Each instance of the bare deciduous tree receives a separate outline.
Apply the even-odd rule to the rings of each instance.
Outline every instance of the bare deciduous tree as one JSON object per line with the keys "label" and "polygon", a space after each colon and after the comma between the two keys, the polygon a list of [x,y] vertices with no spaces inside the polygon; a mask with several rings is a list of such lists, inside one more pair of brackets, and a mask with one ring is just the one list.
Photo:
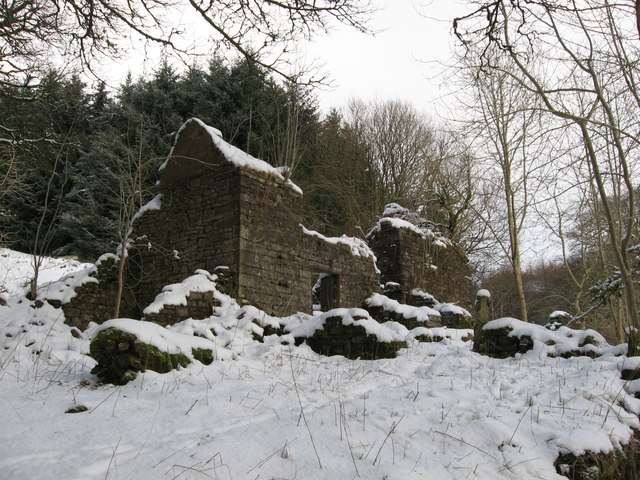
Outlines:
{"label": "bare deciduous tree", "polygon": [[[635,176],[632,159],[640,145],[639,135],[640,123],[637,113],[640,102],[638,83],[640,79],[640,47],[636,20],[637,4],[630,1],[615,3],[590,0],[572,0],[568,2],[546,1],[496,0],[475,2],[477,8],[467,16],[455,20],[454,29],[463,43],[482,60],[484,68],[501,70],[538,98],[542,109],[554,118],[571,126],[580,143],[581,153],[574,156],[588,163],[602,206],[602,213],[606,223],[608,240],[624,287],[624,297],[630,325],[640,328],[640,321],[633,278],[630,253],[636,208],[633,184]],[[496,65],[486,53],[497,49],[509,63],[508,70]],[[617,215],[615,198],[617,186],[622,187],[626,215]]]}
{"label": "bare deciduous tree", "polygon": [[137,125],[130,125],[131,135],[141,139],[139,145],[133,147],[128,138],[105,150],[105,161],[107,168],[102,172],[105,177],[98,180],[104,183],[107,190],[117,199],[118,215],[115,226],[117,238],[117,244],[116,253],[118,269],[117,274],[116,297],[114,301],[114,307],[113,318],[119,318],[125,288],[133,286],[125,284],[129,258],[128,251],[136,240],[132,235],[133,225],[140,210],[150,197],[150,185],[149,178],[152,174],[157,159],[144,156],[145,149],[143,130],[145,126],[141,123]]}
{"label": "bare deciduous tree", "polygon": [[475,205],[476,214],[484,221],[509,263],[519,307],[520,318],[524,321],[528,319],[525,292],[522,276],[522,237],[532,205],[536,202],[547,160],[543,151],[546,140],[542,141],[543,132],[539,112],[535,107],[535,97],[529,95],[516,83],[512,82],[510,75],[498,69],[489,70],[475,64],[468,58],[462,60],[464,78],[473,92],[466,110],[470,117],[467,123],[474,144],[483,155],[480,161],[486,194],[493,195],[501,199],[492,205]]}
{"label": "bare deciduous tree", "polygon": [[[289,76],[284,67],[294,43],[302,38],[309,38],[318,31],[327,31],[334,20],[364,31],[371,8],[370,0],[92,0],[1,0],[0,5],[0,84],[29,84],[54,54],[80,60],[85,67],[94,65],[95,57],[120,55],[126,51],[123,41],[132,35],[162,46],[183,55],[198,50],[198,45],[187,44],[188,30],[202,29],[202,37],[196,41],[203,44],[211,40],[283,75]],[[173,20],[186,16],[197,22],[189,25],[178,24]]]}
{"label": "bare deciduous tree", "polygon": [[367,168],[375,178],[374,186],[375,190],[369,193],[377,198],[377,212],[378,216],[386,203],[396,202],[413,210],[418,210],[426,205],[434,190],[433,185],[439,163],[437,145],[436,128],[430,120],[407,102],[393,100],[374,103],[366,103],[354,100],[349,104],[346,121],[346,128],[351,131],[360,144],[365,145]]}

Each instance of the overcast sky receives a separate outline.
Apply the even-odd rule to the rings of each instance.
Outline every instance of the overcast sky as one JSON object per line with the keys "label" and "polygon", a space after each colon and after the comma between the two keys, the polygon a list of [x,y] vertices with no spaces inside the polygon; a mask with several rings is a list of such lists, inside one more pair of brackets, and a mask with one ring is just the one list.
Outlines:
{"label": "overcast sky", "polygon": [[366,35],[349,28],[338,28],[326,37],[319,38],[309,46],[307,56],[308,61],[316,57],[326,65],[326,70],[334,81],[335,89],[324,89],[318,92],[322,110],[344,105],[349,98],[380,99],[397,98],[409,100],[419,108],[430,111],[432,102],[447,92],[441,64],[449,61],[454,41],[452,34],[452,18],[466,9],[453,0],[378,0],[379,10],[372,20],[372,28],[381,32],[374,36]]}
{"label": "overcast sky", "polygon": [[[433,101],[445,92],[443,77],[436,74],[442,69],[438,62],[448,62],[454,40],[451,33],[453,16],[469,8],[458,5],[458,0],[374,0],[379,9],[372,19],[370,26],[378,34],[368,35],[338,24],[328,35],[318,35],[314,41],[306,45],[301,42],[299,54],[303,63],[315,63],[324,66],[323,70],[332,80],[332,88],[323,88],[317,91],[321,109],[326,112],[332,107],[343,107],[350,98],[373,99],[406,99],[422,110],[433,112]],[[129,70],[135,78],[152,74],[162,53],[153,45],[144,50],[139,49],[142,43],[138,39],[129,58],[115,63],[111,60],[99,69],[112,88],[118,88]],[[198,29],[191,29],[194,39],[198,34]]]}

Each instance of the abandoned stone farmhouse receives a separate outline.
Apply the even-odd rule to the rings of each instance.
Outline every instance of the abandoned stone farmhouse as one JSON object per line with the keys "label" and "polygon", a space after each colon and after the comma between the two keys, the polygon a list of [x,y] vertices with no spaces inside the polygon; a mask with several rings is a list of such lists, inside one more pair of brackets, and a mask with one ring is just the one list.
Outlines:
{"label": "abandoned stone farmhouse", "polygon": [[[197,119],[190,119],[181,127],[174,147],[160,170],[156,197],[137,214],[132,229],[121,315],[139,319],[145,306],[150,304],[165,285],[180,282],[199,268],[218,274],[228,293],[242,303],[251,304],[272,315],[283,316],[299,312],[311,312],[315,301],[325,311],[332,308],[362,306],[366,298],[391,284],[395,299],[410,303],[413,289],[421,289],[447,301],[466,301],[471,289],[468,277],[469,269],[465,255],[456,246],[438,244],[410,223],[397,218],[382,218],[371,231],[367,240],[346,237],[330,238],[303,228],[303,193],[288,177],[288,172],[254,158],[224,141],[220,133]],[[104,261],[95,275],[99,281],[85,284],[64,308],[67,318],[82,317],[81,325],[93,321],[100,323],[110,317],[115,293],[114,265]]]}

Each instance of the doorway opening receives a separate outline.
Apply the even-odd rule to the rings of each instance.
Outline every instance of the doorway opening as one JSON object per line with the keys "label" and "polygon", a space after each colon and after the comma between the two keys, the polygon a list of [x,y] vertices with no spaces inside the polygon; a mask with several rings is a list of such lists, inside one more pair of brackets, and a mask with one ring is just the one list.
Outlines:
{"label": "doorway opening", "polygon": [[338,308],[340,304],[339,297],[339,276],[336,274],[320,272],[313,275],[316,280],[312,288],[313,300],[313,310],[325,312],[334,308]]}

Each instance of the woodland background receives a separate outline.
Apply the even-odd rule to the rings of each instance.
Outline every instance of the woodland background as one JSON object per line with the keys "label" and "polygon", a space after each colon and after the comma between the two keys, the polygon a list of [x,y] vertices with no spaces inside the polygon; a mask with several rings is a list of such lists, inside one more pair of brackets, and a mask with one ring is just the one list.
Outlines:
{"label": "woodland background", "polygon": [[[210,55],[207,62],[185,61],[187,49],[175,41],[177,34],[160,13],[179,7],[179,2],[142,0],[131,3],[60,1],[57,11],[45,2],[1,2],[0,41],[0,228],[2,245],[33,254],[35,268],[41,255],[75,255],[89,261],[121,244],[133,213],[150,198],[159,165],[164,161],[180,123],[193,115],[221,130],[227,141],[272,164],[288,166],[293,180],[305,191],[306,227],[331,235],[364,236],[388,203],[396,202],[417,212],[466,251],[474,267],[476,284],[493,292],[495,317],[514,316],[544,324],[552,310],[562,310],[618,340],[624,340],[624,326],[637,326],[638,216],[636,207],[639,91],[638,6],[633,2],[470,2],[469,14],[451,23],[461,45],[445,74],[456,87],[449,118],[433,120],[421,106],[394,99],[366,102],[355,99],[343,108],[321,113],[313,92],[319,78],[287,70],[280,61],[291,43],[325,29],[330,18],[365,31],[369,2],[333,2],[325,11],[313,2],[238,2],[220,2],[206,10],[198,1],[189,4],[221,38],[218,43],[237,55]],[[114,92],[89,75],[94,58],[117,54],[116,37],[126,30],[136,32],[146,41],[161,43],[170,51],[153,74],[143,78],[128,76]],[[264,15],[265,10],[284,7],[288,14]],[[64,68],[55,66],[54,56],[61,58]],[[548,245],[548,254],[540,255],[540,245]],[[265,39],[255,43],[256,32]]]}

